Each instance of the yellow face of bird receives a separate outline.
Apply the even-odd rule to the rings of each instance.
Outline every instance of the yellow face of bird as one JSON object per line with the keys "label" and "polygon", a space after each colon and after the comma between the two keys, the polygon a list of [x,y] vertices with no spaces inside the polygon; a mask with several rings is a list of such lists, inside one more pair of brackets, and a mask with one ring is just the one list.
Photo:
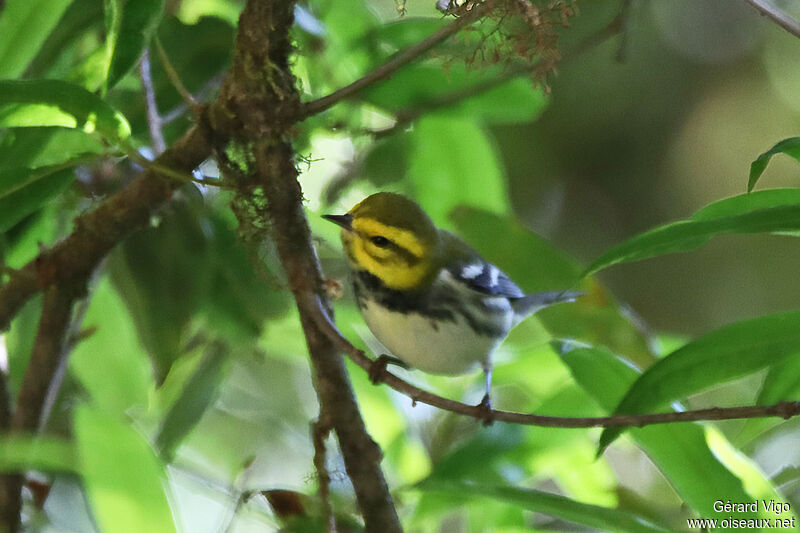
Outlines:
{"label": "yellow face of bird", "polygon": [[438,269],[440,244],[437,230],[430,219],[417,204],[401,195],[390,193],[378,193],[370,196],[355,206],[345,215],[325,215],[326,219],[333,221],[342,227],[341,236],[344,248],[352,268],[358,270],[365,270],[378,278],[389,288],[399,290],[409,290],[422,287],[432,279]]}

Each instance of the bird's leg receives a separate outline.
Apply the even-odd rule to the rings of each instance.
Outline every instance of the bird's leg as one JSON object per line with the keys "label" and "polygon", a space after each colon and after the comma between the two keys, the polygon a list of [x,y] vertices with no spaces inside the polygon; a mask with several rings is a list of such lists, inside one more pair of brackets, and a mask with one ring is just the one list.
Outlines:
{"label": "bird's leg", "polygon": [[372,364],[368,372],[370,380],[373,384],[377,384],[383,381],[383,378],[386,372],[387,365],[391,364],[405,369],[409,368],[407,364],[398,358],[385,354],[381,354]]}
{"label": "bird's leg", "polygon": [[482,416],[484,426],[488,426],[492,424],[494,420],[492,409],[490,396],[492,377],[492,367],[491,362],[486,362],[482,363],[485,381],[485,395],[477,407],[483,411]]}

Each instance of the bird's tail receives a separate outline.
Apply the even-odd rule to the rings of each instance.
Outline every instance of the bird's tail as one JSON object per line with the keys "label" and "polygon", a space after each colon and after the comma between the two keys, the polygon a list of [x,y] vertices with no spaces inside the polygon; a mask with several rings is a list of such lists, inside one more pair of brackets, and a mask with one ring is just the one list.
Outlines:
{"label": "bird's tail", "polygon": [[551,291],[526,295],[521,298],[511,300],[511,305],[514,310],[516,317],[515,324],[530,315],[544,308],[560,303],[573,302],[585,294],[583,292],[567,291]]}

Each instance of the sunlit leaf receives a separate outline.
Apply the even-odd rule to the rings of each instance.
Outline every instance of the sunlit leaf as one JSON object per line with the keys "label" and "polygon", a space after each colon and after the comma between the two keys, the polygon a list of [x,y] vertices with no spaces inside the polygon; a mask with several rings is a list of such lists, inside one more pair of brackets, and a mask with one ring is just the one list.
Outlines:
{"label": "sunlit leaf", "polygon": [[763,153],[751,163],[749,179],[747,189],[749,193],[752,190],[763,173],[770,159],[776,154],[783,153],[792,157],[800,163],[800,137],[794,137],[782,140],[767,151]]}
{"label": "sunlit leaf", "polygon": [[125,118],[97,96],[79,86],[59,80],[2,80],[0,84],[0,127],[29,127],[52,126],[80,129],[87,133],[98,133],[110,141],[115,143],[127,139],[131,133],[130,126]]}
{"label": "sunlit leaf", "polygon": [[138,0],[134,1],[114,0],[105,0],[107,41],[106,46],[107,76],[102,91],[104,93],[118,83],[121,78],[130,71],[139,60],[144,48],[148,46],[150,37],[160,21],[163,14],[165,0]]}
{"label": "sunlit leaf", "polygon": [[718,234],[783,233],[800,231],[800,189],[775,189],[735,196],[710,204],[688,219],[658,227],[633,237],[607,251],[589,265],[584,274],[590,274],[616,264],[641,260],[660,255],[687,251],[700,247]]}
{"label": "sunlit leaf", "polygon": [[75,415],[75,434],[81,466],[81,472],[95,517],[102,531],[121,533],[172,533],[176,530],[168,499],[166,471],[143,436],[130,426],[123,424],[120,420],[93,407],[82,405],[77,408]]}
{"label": "sunlit leaf", "polygon": [[25,435],[5,435],[0,438],[0,470],[5,472],[31,469],[60,472],[73,472],[80,471],[74,447],[70,442],[57,437],[41,436],[36,437]]}
{"label": "sunlit leaf", "polygon": [[[732,324],[710,333],[689,343],[660,360],[637,379],[616,408],[614,413],[640,413],[651,412],[680,399],[720,383],[750,374],[771,365],[778,364],[790,356],[800,353],[800,312],[790,312],[761,317]],[[600,440],[600,450],[604,449],[625,429],[615,428],[605,428]]]}
{"label": "sunlit leaf", "polygon": [[[34,58],[72,0],[6,0],[5,4],[0,11],[0,79],[7,79],[16,78],[22,75],[28,65]],[[0,103],[4,99],[0,95]]]}
{"label": "sunlit leaf", "polygon": [[627,512],[583,503],[558,495],[533,489],[505,486],[481,485],[469,483],[447,482],[424,482],[416,487],[426,492],[447,492],[460,501],[482,498],[491,498],[538,513],[544,514],[602,531],[612,531],[626,533],[664,533],[671,530],[660,526],[643,517]]}
{"label": "sunlit leaf", "polygon": [[[631,438],[640,446],[669,481],[684,501],[702,516],[714,516],[713,502],[718,499],[737,501],[746,501],[752,498],[743,489],[741,481],[722,464],[709,449],[702,426],[690,423],[656,425],[629,430]],[[606,349],[577,347],[570,344],[558,344],[557,350],[577,381],[607,413],[612,412],[628,388],[633,384],[640,375],[638,371]]]}
{"label": "sunlit leaf", "polygon": [[120,414],[136,406],[145,406],[152,386],[152,372],[144,350],[139,343],[129,313],[107,277],[103,277],[93,292],[90,306],[83,321],[84,328],[93,328],[93,333],[76,345],[70,357],[70,371],[96,403],[111,413]]}
{"label": "sunlit leaf", "polygon": [[439,117],[426,117],[419,121],[413,133],[409,175],[415,196],[437,224],[446,226],[448,213],[457,205],[468,205],[499,213],[505,212],[509,207],[501,163],[486,133],[470,119],[446,119]]}

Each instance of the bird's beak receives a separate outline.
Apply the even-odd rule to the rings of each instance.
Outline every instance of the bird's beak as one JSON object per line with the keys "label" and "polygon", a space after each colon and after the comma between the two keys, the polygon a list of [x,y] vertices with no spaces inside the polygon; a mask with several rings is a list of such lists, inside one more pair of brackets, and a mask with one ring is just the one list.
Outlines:
{"label": "bird's beak", "polygon": [[352,223],[353,217],[350,213],[342,215],[322,215],[322,218],[333,222],[348,231],[353,231]]}

